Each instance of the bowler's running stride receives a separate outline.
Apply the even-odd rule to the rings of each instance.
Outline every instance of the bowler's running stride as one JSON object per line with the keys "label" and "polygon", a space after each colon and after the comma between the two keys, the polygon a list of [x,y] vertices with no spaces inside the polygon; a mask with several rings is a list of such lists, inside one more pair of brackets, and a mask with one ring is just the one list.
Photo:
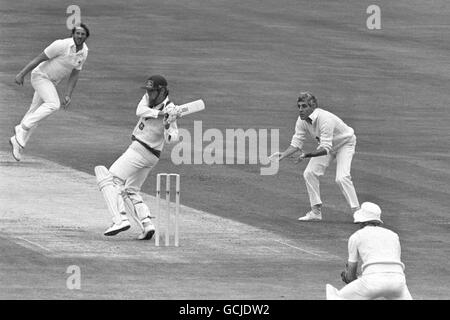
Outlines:
{"label": "bowler's running stride", "polygon": [[19,124],[14,127],[15,134],[9,139],[12,149],[12,155],[16,161],[20,161],[22,156],[23,151],[32,133],[41,121],[60,109],[61,104],[56,87],[63,79],[69,76],[67,87],[62,103],[63,107],[67,108],[71,101],[72,94],[78,80],[79,74],[86,60],[88,53],[88,48],[85,42],[90,34],[89,30],[85,24],[81,24],[72,29],[72,37],[55,41],[51,44],[41,53],[28,63],[15,77],[15,82],[19,85],[23,85],[25,76],[32,70],[31,75],[31,84],[35,90],[31,105],[28,111]]}

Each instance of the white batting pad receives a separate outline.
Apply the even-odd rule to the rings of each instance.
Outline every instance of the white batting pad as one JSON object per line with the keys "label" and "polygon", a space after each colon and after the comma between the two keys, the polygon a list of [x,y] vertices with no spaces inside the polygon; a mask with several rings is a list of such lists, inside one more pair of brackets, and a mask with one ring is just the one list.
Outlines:
{"label": "white batting pad", "polygon": [[95,166],[95,173],[97,181],[98,186],[103,195],[109,211],[112,217],[114,223],[120,223],[122,219],[118,207],[118,201],[120,196],[117,192],[116,188],[114,186],[113,181],[113,177],[109,171],[105,166]]}

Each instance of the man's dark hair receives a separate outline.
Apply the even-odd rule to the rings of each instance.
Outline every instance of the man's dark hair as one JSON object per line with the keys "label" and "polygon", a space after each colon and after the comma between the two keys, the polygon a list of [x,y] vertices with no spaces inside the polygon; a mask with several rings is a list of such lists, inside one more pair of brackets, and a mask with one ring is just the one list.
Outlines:
{"label": "man's dark hair", "polygon": [[82,27],[86,32],[86,38],[88,38],[90,34],[90,32],[87,26],[83,23],[82,22],[79,26],[75,26],[72,30],[72,36],[75,32],[77,27]]}

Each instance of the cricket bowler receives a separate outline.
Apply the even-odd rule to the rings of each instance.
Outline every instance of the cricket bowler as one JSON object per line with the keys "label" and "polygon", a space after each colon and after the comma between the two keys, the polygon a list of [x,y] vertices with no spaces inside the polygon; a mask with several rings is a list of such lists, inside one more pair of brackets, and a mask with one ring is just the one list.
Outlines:
{"label": "cricket bowler", "polygon": [[[88,48],[85,42],[90,34],[88,27],[83,23],[72,28],[72,36],[69,38],[56,40],[52,43],[42,52],[27,64],[15,77],[15,83],[19,85],[23,85],[25,76],[31,71],[31,84],[35,91],[32,101],[28,111],[24,116],[19,124],[14,127],[15,134],[9,140],[12,150],[12,155],[16,161],[20,161],[25,148],[33,132],[40,123],[55,112],[60,109],[62,103],[63,108],[67,108],[71,101],[71,97],[88,54]],[[61,103],[56,87],[62,80],[68,76],[67,86]]]}

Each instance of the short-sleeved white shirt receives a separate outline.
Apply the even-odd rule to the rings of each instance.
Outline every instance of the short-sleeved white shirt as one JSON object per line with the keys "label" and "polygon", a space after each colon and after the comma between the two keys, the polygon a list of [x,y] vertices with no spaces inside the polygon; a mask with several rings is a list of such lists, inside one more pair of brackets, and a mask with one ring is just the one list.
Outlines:
{"label": "short-sleeved white shirt", "polygon": [[44,52],[49,59],[39,64],[32,72],[43,74],[51,80],[58,83],[72,72],[72,69],[81,70],[86,60],[88,53],[88,47],[84,42],[83,47],[80,51],[76,52],[76,45],[73,38],[67,38],[65,39],[60,39],[55,41],[46,48]]}
{"label": "short-sleeved white shirt", "polygon": [[398,235],[392,231],[382,227],[366,226],[352,234],[348,242],[348,250],[349,254],[348,261],[355,263],[361,260],[362,264],[361,268],[364,274],[366,273],[379,272],[403,272],[404,266],[401,260],[401,248]]}

